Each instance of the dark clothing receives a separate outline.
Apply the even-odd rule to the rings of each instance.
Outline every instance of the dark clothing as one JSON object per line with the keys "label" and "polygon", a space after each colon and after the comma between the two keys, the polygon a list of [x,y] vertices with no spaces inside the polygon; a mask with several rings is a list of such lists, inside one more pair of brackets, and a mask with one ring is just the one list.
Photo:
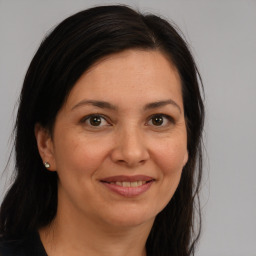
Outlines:
{"label": "dark clothing", "polygon": [[46,252],[41,242],[38,232],[35,232],[28,235],[24,238],[19,240],[6,241],[2,239],[0,239],[0,256],[47,256]]}

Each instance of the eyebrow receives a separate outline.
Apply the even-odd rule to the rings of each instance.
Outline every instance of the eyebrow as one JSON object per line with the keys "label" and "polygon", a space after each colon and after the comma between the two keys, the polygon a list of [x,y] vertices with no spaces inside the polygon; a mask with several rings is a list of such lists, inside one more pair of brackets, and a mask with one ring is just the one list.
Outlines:
{"label": "eyebrow", "polygon": [[117,110],[117,107],[108,102],[103,101],[91,100],[83,100],[81,101],[73,107],[72,106],[72,110],[78,107],[85,105],[91,105],[104,109],[104,108],[113,110]]}
{"label": "eyebrow", "polygon": [[171,105],[176,106],[174,107],[178,108],[179,112],[183,112],[181,110],[181,108],[174,100],[170,99],[162,101],[160,101],[147,104],[144,108],[144,110],[152,109],[162,107],[170,104]]}
{"label": "eyebrow", "polygon": [[[82,100],[73,107],[72,108],[71,110],[73,110],[81,106],[88,105],[90,105],[98,107],[104,109],[116,110],[118,109],[117,106],[111,104],[111,103],[103,101],[91,100]],[[165,106],[170,104],[171,105],[176,106],[174,107],[178,108],[179,112],[181,112],[181,108],[180,107],[176,102],[171,99],[169,99],[167,100],[159,101],[146,104],[144,108],[144,110],[154,109],[157,108]]]}

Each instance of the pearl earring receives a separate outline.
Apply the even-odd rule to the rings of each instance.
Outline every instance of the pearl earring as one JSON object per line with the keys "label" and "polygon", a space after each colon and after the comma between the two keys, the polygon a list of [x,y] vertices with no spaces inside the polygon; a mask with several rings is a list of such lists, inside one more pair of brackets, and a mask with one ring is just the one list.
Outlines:
{"label": "pearl earring", "polygon": [[50,164],[47,162],[45,162],[44,165],[47,169],[48,168],[50,167]]}

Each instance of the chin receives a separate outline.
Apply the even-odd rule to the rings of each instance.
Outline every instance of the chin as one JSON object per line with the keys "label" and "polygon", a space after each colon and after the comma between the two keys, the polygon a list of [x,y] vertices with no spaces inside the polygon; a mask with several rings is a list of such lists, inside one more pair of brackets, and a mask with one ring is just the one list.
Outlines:
{"label": "chin", "polygon": [[127,210],[125,211],[120,211],[117,213],[111,214],[110,216],[106,216],[105,214],[105,221],[106,221],[113,226],[120,227],[118,228],[122,227],[124,228],[127,227],[134,227],[147,223],[151,223],[153,224],[155,217],[155,215],[149,215],[143,211],[144,212],[132,211]]}

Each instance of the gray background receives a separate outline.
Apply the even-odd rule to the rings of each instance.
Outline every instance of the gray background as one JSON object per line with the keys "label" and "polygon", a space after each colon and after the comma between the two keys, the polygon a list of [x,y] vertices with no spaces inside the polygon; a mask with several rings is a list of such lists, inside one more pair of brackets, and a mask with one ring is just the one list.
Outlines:
{"label": "gray background", "polygon": [[[78,11],[98,4],[125,3],[142,11],[154,12],[174,21],[180,27],[189,43],[202,75],[205,87],[207,115],[205,133],[206,160],[204,169],[205,173],[202,192],[203,219],[204,223],[202,237],[196,256],[255,256],[256,230],[256,170],[255,166],[256,152],[256,56],[256,0],[225,0],[221,1],[201,0],[147,0],[119,1],[53,0],[49,1],[23,0],[0,0],[0,139],[0,173],[3,172],[11,147],[10,137],[16,111],[15,106],[25,73],[30,61],[46,32],[66,17]],[[7,179],[10,175],[8,168],[1,178],[0,187],[0,202],[8,185]]]}

